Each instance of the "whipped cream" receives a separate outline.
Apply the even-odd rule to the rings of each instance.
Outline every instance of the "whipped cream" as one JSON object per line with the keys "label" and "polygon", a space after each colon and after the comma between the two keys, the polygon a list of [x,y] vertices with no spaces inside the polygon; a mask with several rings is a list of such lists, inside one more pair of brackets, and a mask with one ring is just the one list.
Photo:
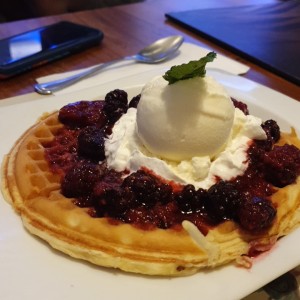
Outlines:
{"label": "whipped cream", "polygon": [[253,139],[263,140],[267,137],[261,126],[262,120],[252,115],[246,115],[238,108],[234,108],[234,116],[233,123],[228,140],[222,151],[214,157],[207,156],[195,156],[190,159],[180,161],[168,160],[152,153],[145,147],[138,135],[136,121],[138,111],[134,108],[130,108],[119,120],[114,126],[112,133],[105,141],[105,151],[108,167],[120,172],[126,170],[134,172],[143,167],[150,169],[158,175],[168,180],[183,184],[192,184],[197,188],[208,188],[216,182],[216,176],[224,180],[229,180],[243,174],[248,167],[247,151]]}

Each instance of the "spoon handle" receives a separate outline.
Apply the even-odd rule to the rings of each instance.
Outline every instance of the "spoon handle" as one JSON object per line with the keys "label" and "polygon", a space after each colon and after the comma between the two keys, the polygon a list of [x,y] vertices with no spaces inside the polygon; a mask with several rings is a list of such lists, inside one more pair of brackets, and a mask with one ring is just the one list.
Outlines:
{"label": "spoon handle", "polygon": [[89,69],[71,76],[61,79],[43,83],[37,84],[34,87],[35,91],[43,95],[49,95],[56,91],[61,90],[76,83],[97,73],[111,65],[124,60],[134,60],[136,56],[128,56],[120,59],[115,60],[98,65],[93,67]]}

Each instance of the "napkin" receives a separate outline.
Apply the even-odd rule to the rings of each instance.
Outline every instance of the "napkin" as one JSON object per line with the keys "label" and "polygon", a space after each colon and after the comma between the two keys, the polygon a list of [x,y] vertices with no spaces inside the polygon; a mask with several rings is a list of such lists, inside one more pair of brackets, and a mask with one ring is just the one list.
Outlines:
{"label": "napkin", "polygon": [[[191,60],[197,60],[205,55],[211,50],[189,43],[184,42],[182,45],[176,56],[164,62],[157,64],[145,64],[132,61],[122,61],[102,70],[101,72],[91,77],[85,79],[71,86],[59,91],[55,91],[54,95],[62,95],[105,84],[109,82],[116,81],[125,77],[129,77],[133,80],[130,83],[131,85],[140,84],[139,80],[139,76],[133,76],[142,73],[149,72],[150,80],[152,76],[162,74],[172,66],[175,65],[186,63]],[[236,75],[244,74],[249,70],[248,66],[219,54],[217,54],[217,59],[207,65],[207,69],[215,69]],[[37,83],[42,83],[63,78],[69,76],[73,75],[89,68],[86,68],[70,72],[48,75],[50,76],[41,77],[36,79]],[[145,76],[142,77],[145,81]]]}

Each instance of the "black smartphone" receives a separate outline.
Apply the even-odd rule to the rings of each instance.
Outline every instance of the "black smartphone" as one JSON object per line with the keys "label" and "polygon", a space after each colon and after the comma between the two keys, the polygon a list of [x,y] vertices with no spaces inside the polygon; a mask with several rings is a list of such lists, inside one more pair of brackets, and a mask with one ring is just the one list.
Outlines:
{"label": "black smartphone", "polygon": [[29,70],[35,67],[80,51],[91,46],[99,44],[103,38],[103,32],[97,29],[65,21],[64,21],[43,27],[4,39],[0,40],[0,79],[10,77]]}

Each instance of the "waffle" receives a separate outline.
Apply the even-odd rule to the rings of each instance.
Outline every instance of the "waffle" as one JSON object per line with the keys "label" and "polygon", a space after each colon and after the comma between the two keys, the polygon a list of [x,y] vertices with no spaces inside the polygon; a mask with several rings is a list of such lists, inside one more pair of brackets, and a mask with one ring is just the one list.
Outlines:
{"label": "waffle", "polygon": [[[251,249],[262,250],[268,249],[276,242],[278,238],[287,234],[298,226],[300,218],[300,178],[293,184],[280,189],[272,195],[272,201],[277,207],[277,217],[271,228],[262,234],[251,234],[241,231],[234,222],[226,221],[208,232],[205,237],[191,222],[184,221],[181,229],[163,229],[145,230],[125,223],[113,224],[106,218],[93,218],[87,212],[87,208],[80,208],[60,193],[60,176],[52,174],[44,157],[44,144],[52,140],[58,129],[62,127],[57,118],[58,114],[54,113],[42,118],[17,141],[10,152],[5,156],[2,166],[2,191],[5,198],[10,203],[21,217],[25,227],[31,233],[46,241],[53,247],[73,257],[85,260],[100,266],[116,268],[124,271],[152,275],[180,276],[193,274],[201,269],[214,267],[231,262],[235,262],[247,266],[251,264],[247,255]],[[300,147],[300,143],[294,131],[290,133],[283,134],[279,143],[290,143]]]}

